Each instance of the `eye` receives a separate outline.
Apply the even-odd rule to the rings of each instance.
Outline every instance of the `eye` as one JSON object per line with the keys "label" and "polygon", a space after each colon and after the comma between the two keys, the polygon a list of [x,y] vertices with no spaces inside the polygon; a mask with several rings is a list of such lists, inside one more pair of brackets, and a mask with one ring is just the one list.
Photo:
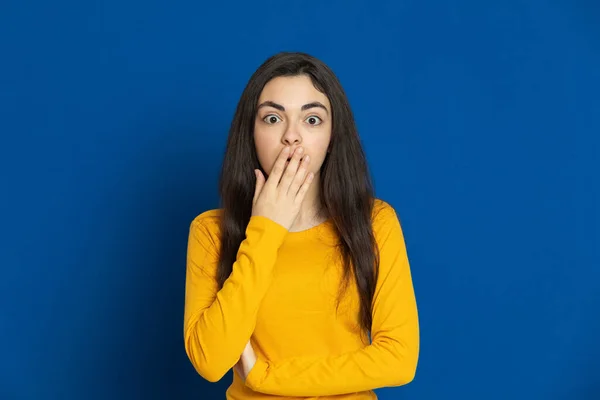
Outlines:
{"label": "eye", "polygon": [[280,119],[277,115],[273,114],[269,114],[263,118],[263,121],[268,124],[273,124],[277,123]]}
{"label": "eye", "polygon": [[314,115],[309,117],[305,120],[311,125],[316,126],[321,124],[322,122],[322,121],[319,116]]}

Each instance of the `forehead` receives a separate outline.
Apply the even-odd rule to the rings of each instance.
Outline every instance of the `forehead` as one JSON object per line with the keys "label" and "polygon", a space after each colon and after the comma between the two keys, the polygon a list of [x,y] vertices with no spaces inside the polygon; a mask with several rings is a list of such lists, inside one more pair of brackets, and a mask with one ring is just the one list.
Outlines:
{"label": "forehead", "polygon": [[268,82],[264,87],[259,98],[259,103],[268,100],[273,101],[287,107],[295,107],[299,108],[303,105],[317,100],[329,108],[330,104],[326,95],[315,88],[310,78],[304,74],[298,76],[282,77],[277,77]]}

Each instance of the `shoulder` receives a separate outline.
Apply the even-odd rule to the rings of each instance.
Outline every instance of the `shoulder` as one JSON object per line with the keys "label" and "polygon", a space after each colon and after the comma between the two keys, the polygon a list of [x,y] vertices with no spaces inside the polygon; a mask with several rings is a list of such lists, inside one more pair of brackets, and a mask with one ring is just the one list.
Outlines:
{"label": "shoulder", "polygon": [[375,198],[372,214],[372,220],[373,232],[377,240],[380,244],[391,237],[397,237],[397,240],[403,236],[400,219],[394,207],[388,202],[382,199]]}
{"label": "shoulder", "polygon": [[190,233],[195,236],[199,240],[209,240],[215,244],[218,242],[220,235],[220,224],[222,212],[222,209],[210,209],[201,213],[194,218],[193,219],[190,225]]}
{"label": "shoulder", "polygon": [[398,220],[398,217],[396,211],[392,205],[386,201],[379,198],[375,198],[372,213],[372,219],[374,228],[382,226]]}
{"label": "shoulder", "polygon": [[210,209],[203,212],[198,215],[192,220],[192,224],[200,224],[208,227],[214,225],[219,225],[222,213],[222,209]]}

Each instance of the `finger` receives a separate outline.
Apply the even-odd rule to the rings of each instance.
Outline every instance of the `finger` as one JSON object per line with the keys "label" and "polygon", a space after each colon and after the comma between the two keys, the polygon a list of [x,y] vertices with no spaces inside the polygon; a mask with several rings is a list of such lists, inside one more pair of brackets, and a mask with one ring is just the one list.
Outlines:
{"label": "finger", "polygon": [[303,154],[303,148],[299,146],[295,151],[281,179],[280,186],[284,193],[287,193],[293,180],[297,173],[298,167]]}
{"label": "finger", "polygon": [[275,162],[268,179],[266,183],[268,185],[277,186],[282,176],[285,169],[285,164],[289,155],[290,148],[287,145],[280,153],[278,157]]}
{"label": "finger", "polygon": [[256,179],[255,191],[253,201],[253,205],[255,204],[261,192],[264,185],[264,178],[260,170],[254,170]]}
{"label": "finger", "polygon": [[296,196],[299,189],[305,180],[308,172],[308,167],[310,160],[309,155],[305,155],[301,160],[298,169],[288,190],[288,192]]}
{"label": "finger", "polygon": [[295,201],[298,204],[302,203],[306,194],[314,179],[314,173],[310,172],[306,177],[296,196]]}

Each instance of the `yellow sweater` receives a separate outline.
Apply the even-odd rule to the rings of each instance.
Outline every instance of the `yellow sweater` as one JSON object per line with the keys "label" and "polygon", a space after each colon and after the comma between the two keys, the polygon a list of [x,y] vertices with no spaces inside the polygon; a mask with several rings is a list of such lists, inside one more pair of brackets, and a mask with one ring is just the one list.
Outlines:
{"label": "yellow sweater", "polygon": [[380,253],[380,269],[374,299],[371,339],[361,334],[358,321],[359,299],[353,276],[336,311],[336,301],[342,277],[342,261],[335,249],[336,239],[331,220],[302,232],[291,232],[268,218],[260,216],[251,217],[230,276],[219,292],[215,277],[219,247],[219,224],[220,209],[205,211],[191,222],[188,246],[184,321],[184,342],[188,357],[200,375],[211,382],[219,381],[236,363],[250,337],[258,360],[244,382],[236,372],[225,397],[233,400],[290,398],[349,399],[377,399],[373,389],[406,384],[414,378],[419,352],[419,330],[417,309],[407,254],[401,226],[394,209],[383,200],[375,199],[373,227]]}

